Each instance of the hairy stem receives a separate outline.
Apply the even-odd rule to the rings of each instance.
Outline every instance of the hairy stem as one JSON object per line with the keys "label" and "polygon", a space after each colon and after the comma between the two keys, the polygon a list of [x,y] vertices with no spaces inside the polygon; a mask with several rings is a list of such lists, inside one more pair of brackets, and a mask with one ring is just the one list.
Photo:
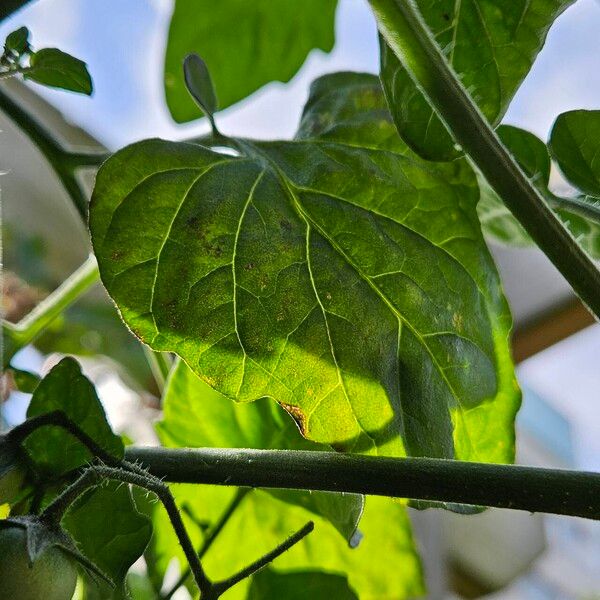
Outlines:
{"label": "hairy stem", "polygon": [[212,594],[209,598],[213,598],[217,599],[233,586],[245,579],[251,576],[266,566],[282,554],[298,543],[314,530],[314,522],[310,521],[307,524],[271,551],[236,574],[226,579],[213,584]]}
{"label": "hairy stem", "polygon": [[442,119],[452,135],[484,175],[491,186],[540,248],[550,259],[596,317],[600,317],[600,271],[549,207],[505,148],[456,75],[435,41],[413,0],[369,0],[377,19],[379,28],[386,41],[419,88]]}
{"label": "hairy stem", "polygon": [[[232,501],[224,511],[219,519],[209,531],[205,538],[201,547],[198,552],[198,556],[200,560],[204,557],[239,505],[250,489],[246,488],[239,488]],[[162,600],[170,600],[175,593],[185,582],[191,573],[189,567],[183,571],[179,579],[165,595],[161,596]]]}
{"label": "hairy stem", "polygon": [[125,450],[128,460],[138,462],[156,476],[171,482],[194,483],[272,488],[303,489],[353,493],[475,505],[568,515],[600,520],[600,473],[574,471],[424,458],[393,458],[343,454],[334,452],[233,449],[174,449],[131,447]]}
{"label": "hairy stem", "polygon": [[3,321],[2,325],[3,333],[6,339],[6,343],[2,366],[6,367],[16,352],[33,341],[45,328],[69,306],[94,285],[99,280],[99,273],[95,257],[90,255],[86,261],[67,279],[53,292],[42,301],[25,317],[16,325]]}
{"label": "hairy stem", "polygon": [[93,456],[99,459],[107,465],[115,467],[120,467],[123,461],[113,456],[101,447],[86,433],[60,410],[57,410],[28,419],[20,425],[11,430],[7,435],[9,440],[17,444],[21,444],[28,436],[42,427],[51,426],[61,427],[85,446]]}
{"label": "hairy stem", "polygon": [[204,571],[199,558],[194,549],[174,499],[168,487],[158,479],[136,468],[129,470],[126,462],[122,468],[99,466],[90,467],[72,484],[45,508],[39,517],[52,522],[60,522],[69,506],[88,489],[108,479],[120,481],[134,485],[153,492],[163,504],[196,580],[202,599],[208,597],[213,586]]}

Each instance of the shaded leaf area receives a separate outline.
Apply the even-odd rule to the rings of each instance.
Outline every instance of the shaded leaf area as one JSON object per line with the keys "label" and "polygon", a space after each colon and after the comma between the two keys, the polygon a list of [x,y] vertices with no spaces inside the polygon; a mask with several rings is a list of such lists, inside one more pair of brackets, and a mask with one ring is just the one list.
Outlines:
{"label": "shaded leaf area", "polygon": [[320,49],[328,53],[334,45],[334,17],[337,0],[304,0],[300,6],[293,0],[257,0],[253,3],[242,0],[227,0],[220,2],[205,0],[176,0],[169,30],[165,62],[165,88],[167,104],[174,119],[179,123],[199,118],[199,110],[186,89],[182,67],[184,58],[188,53],[196,53],[205,61],[212,75],[218,95],[218,107],[223,109],[241,100],[271,81],[287,82],[296,74],[311,50]]}
{"label": "shaded leaf area", "polygon": [[[591,197],[562,198],[553,194],[548,187],[550,175],[551,162],[547,146],[532,133],[515,127],[502,125],[497,130],[499,136],[526,174],[554,209],[559,217],[583,247],[595,258],[600,257],[600,220],[594,220],[582,215],[582,209],[592,208],[596,201]],[[481,197],[478,206],[478,211],[484,233],[491,239],[509,245],[525,247],[534,245],[533,241],[497,195],[480,176]],[[598,209],[600,219],[600,206]]]}
{"label": "shaded leaf area", "polygon": [[[499,122],[518,87],[530,69],[544,42],[551,24],[575,0],[516,0],[508,2],[501,0],[416,0],[417,4],[426,22],[447,59],[487,119],[493,124]],[[430,160],[450,160],[460,154],[444,125],[386,43],[381,39],[381,75],[385,91],[401,137],[420,155]]]}
{"label": "shaded leaf area", "polygon": [[[164,419],[156,426],[163,445],[177,447],[200,447],[317,450],[321,448],[302,438],[293,420],[279,406],[265,399],[249,404],[235,404],[213,390],[193,373],[183,362],[179,361],[170,374],[163,405]],[[355,534],[363,511],[364,499],[361,495],[289,490],[268,490],[272,494],[286,502],[298,505],[329,520],[349,543]]]}
{"label": "shaded leaf area", "polygon": [[[271,396],[294,417],[305,437],[343,450],[401,456],[407,454],[502,462],[513,460],[513,420],[520,398],[509,354],[508,339],[511,319],[492,260],[483,240],[476,211],[478,189],[475,177],[463,161],[438,166],[392,149],[379,149],[370,129],[391,128],[389,117],[381,120],[382,110],[363,109],[360,97],[377,95],[373,76],[362,75],[364,86],[349,83],[344,125],[336,134],[331,124],[324,135],[287,142],[237,142],[244,153],[238,157],[219,154],[196,144],[149,140],[127,147],[109,159],[99,171],[91,204],[90,228],[103,282],[132,331],[155,350],[176,352],[210,387],[240,402]],[[331,119],[328,106],[343,84],[338,75],[320,80],[303,120],[302,135]],[[365,110],[375,115],[372,128],[364,126]],[[379,89],[380,108],[386,106]]]}
{"label": "shaded leaf area", "polygon": [[[230,575],[270,550],[311,518],[316,522],[315,531],[272,564],[272,568],[285,573],[309,570],[315,577],[305,581],[310,598],[345,597],[349,584],[361,598],[398,598],[413,597],[423,592],[422,573],[405,510],[399,503],[386,499],[369,499],[360,527],[362,538],[358,547],[351,547],[345,538],[356,525],[357,496],[303,492],[287,492],[251,490],[244,497],[221,532],[202,559],[210,576],[217,580]],[[157,426],[161,441],[168,446],[210,446],[315,449],[315,445],[303,440],[290,418],[274,404],[263,400],[248,405],[234,404],[212,391],[181,362],[172,370],[164,403],[164,420]],[[194,542],[200,551],[211,528],[221,517],[237,494],[237,489],[213,486],[173,485],[172,489]],[[150,576],[157,590],[161,588],[166,569],[174,558],[184,569],[187,564],[163,508],[146,503],[146,509],[153,515],[154,535],[146,555]],[[230,589],[224,598],[245,598],[249,581]],[[316,499],[330,497],[329,505],[326,509]],[[392,562],[399,566],[393,573],[387,566]],[[331,580],[324,573],[338,576]],[[328,585],[323,585],[323,576],[328,580]]]}
{"label": "shaded leaf area", "polygon": [[[105,413],[92,383],[82,374],[80,366],[74,358],[66,357],[54,366],[35,389],[26,416],[30,418],[57,410],[60,410],[105,450],[117,458],[123,458],[124,448],[120,437],[114,434],[106,419]],[[86,447],[60,427],[48,426],[33,432],[23,443],[37,470],[47,476],[57,477],[85,464],[91,460],[92,456]]]}
{"label": "shaded leaf area", "polygon": [[303,571],[287,573],[278,573],[270,569],[265,569],[255,575],[248,591],[247,600],[271,600],[275,598],[286,598],[286,600],[302,600],[316,597],[340,600],[358,600],[357,596],[348,585],[347,579],[343,576],[314,571]]}
{"label": "shaded leaf area", "polygon": [[125,578],[130,567],[143,553],[152,535],[152,525],[150,519],[137,510],[130,487],[119,482],[111,482],[87,492],[69,510],[63,522],[65,527],[73,537],[82,553],[115,582],[117,588],[113,590],[105,583],[87,578],[85,583],[87,599],[120,600],[127,597],[125,589]]}

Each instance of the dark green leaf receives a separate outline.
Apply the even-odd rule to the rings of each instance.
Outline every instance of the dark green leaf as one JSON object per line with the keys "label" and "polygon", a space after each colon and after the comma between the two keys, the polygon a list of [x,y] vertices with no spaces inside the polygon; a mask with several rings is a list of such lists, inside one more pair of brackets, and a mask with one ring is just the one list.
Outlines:
{"label": "dark green leaf", "polygon": [[[450,63],[487,119],[494,124],[500,120],[518,87],[530,69],[545,40],[549,28],[553,22],[574,0],[515,0],[508,2],[501,0],[417,0],[417,4],[425,20]],[[381,73],[385,91],[401,136],[420,155],[431,160],[450,160],[459,154],[452,139],[441,121],[388,46],[381,41]]]}
{"label": "dark green leaf", "polygon": [[18,390],[24,393],[32,394],[42,379],[37,374],[24,370],[11,367],[10,372],[15,385]]}
{"label": "dark green leaf", "polygon": [[[81,552],[104,572],[118,585],[114,592],[117,598],[122,595],[125,578],[130,566],[143,554],[152,534],[152,525],[148,518],[138,512],[129,487],[118,482],[110,482],[85,494],[72,506],[63,521],[65,527],[76,541]],[[103,584],[87,581],[87,586],[99,586],[103,591],[101,597],[106,600],[112,597],[113,591]]]}
{"label": "dark green leaf", "polygon": [[411,454],[503,462],[513,460],[513,419],[520,400],[509,352],[510,315],[494,265],[482,237],[476,212],[478,190],[474,176],[457,163],[441,168],[395,152],[351,145],[342,138],[335,141],[312,140],[266,143],[243,142],[247,156],[224,156],[195,144],[150,140],[125,148],[107,161],[99,171],[91,206],[90,226],[102,278],[130,329],[156,350],[177,352],[206,383],[231,398],[244,402],[270,395],[294,417],[305,437],[346,450],[395,455]]}
{"label": "dark green leaf", "polygon": [[42,84],[84,94],[91,95],[93,90],[92,81],[87,68],[86,63],[74,57],[55,48],[45,48],[31,55],[29,68],[24,73],[25,78]]}
{"label": "dark green leaf", "polygon": [[550,149],[561,170],[570,183],[586,194],[596,197],[600,197],[600,145],[600,111],[575,110],[559,115],[553,127],[550,142]]}
{"label": "dark green leaf", "polygon": [[[179,447],[211,447],[277,449],[307,449],[316,450],[321,448],[305,440],[301,437],[293,420],[271,400],[263,399],[251,404],[236,405],[213,390],[190,371],[181,360],[170,375],[163,402],[164,420],[157,426],[163,445]],[[360,495],[286,490],[273,490],[269,492],[285,501],[299,505],[314,513],[329,519],[347,541],[351,541],[356,531],[363,509],[364,498]]]}
{"label": "dark green leaf", "polygon": [[184,57],[193,52],[202,57],[210,70],[218,94],[221,110],[244,98],[270,81],[289,81],[302,65],[310,51],[315,48],[330,52],[334,42],[333,29],[336,0],[304,0],[300,6],[293,0],[228,0],[224,2],[213,2],[209,0],[177,0],[171,22],[165,60],[165,86],[167,103],[174,119],[180,123],[198,118],[198,110],[186,90],[182,69]]}
{"label": "dark green leaf", "polygon": [[200,107],[207,116],[212,116],[217,109],[217,100],[211,77],[205,62],[197,54],[190,54],[184,58],[184,77],[187,88],[189,92]]}
{"label": "dark green leaf", "polygon": [[29,50],[29,31],[26,27],[22,27],[10,33],[6,38],[4,47],[6,53],[11,52],[19,56],[25,53]]}
{"label": "dark green leaf", "polygon": [[278,598],[288,600],[305,600],[309,598],[313,600],[358,600],[358,597],[349,586],[346,577],[317,571],[306,571],[286,573],[278,573],[270,569],[264,569],[254,576],[247,595],[247,600],[271,600]]}
{"label": "dark green leaf", "polygon": [[[105,413],[92,383],[82,374],[80,366],[73,358],[68,357],[63,359],[48,373],[35,390],[27,412],[28,418],[57,410],[61,410],[76,424],[103,448],[117,458],[122,458],[124,450],[121,438],[113,433],[106,419]],[[78,441],[60,427],[45,427],[34,432],[25,440],[24,445],[38,469],[46,474],[59,475],[81,466],[92,458],[88,450]]]}
{"label": "dark green leaf", "polygon": [[4,435],[0,435],[0,505],[15,501],[18,497],[25,479],[27,470],[19,450],[18,446],[13,443]]}

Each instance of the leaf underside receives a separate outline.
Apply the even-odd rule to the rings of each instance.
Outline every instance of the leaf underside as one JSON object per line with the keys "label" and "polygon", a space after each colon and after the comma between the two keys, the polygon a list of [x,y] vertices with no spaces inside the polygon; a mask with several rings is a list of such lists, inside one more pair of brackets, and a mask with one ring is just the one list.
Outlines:
{"label": "leaf underside", "polygon": [[503,462],[513,460],[513,419],[520,400],[508,348],[510,316],[493,263],[482,238],[476,211],[478,190],[474,175],[462,160],[445,166],[425,163],[411,154],[396,136],[376,77],[357,74],[337,74],[317,80],[307,106],[299,136],[293,142],[238,142],[244,153],[237,157],[219,154],[197,144],[147,140],[119,151],[100,168],[91,205],[90,227],[103,281],[131,330],[153,349],[176,352],[209,385],[232,399],[249,402],[268,395],[292,414],[305,437],[344,450],[400,456],[408,454]]}

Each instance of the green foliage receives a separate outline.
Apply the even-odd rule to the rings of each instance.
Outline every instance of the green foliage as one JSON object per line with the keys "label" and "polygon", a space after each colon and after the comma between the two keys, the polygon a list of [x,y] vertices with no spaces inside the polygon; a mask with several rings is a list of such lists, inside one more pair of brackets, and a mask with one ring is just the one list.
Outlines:
{"label": "green foliage", "polygon": [[217,109],[217,100],[216,95],[210,74],[204,61],[197,54],[189,54],[184,60],[184,79],[188,90],[196,102],[206,115],[212,118]]}
{"label": "green foliage", "polygon": [[4,46],[4,52],[0,58],[0,76],[5,77],[20,74],[26,79],[48,86],[84,94],[91,95],[93,90],[91,77],[84,62],[56,48],[46,48],[33,52],[29,42],[29,30],[24,26],[8,34]]}
{"label": "green foliage", "polygon": [[[116,153],[100,168],[91,205],[90,227],[103,281],[131,330],[155,350],[177,352],[208,385],[229,397],[243,402],[270,395],[293,416],[306,437],[344,450],[500,461],[513,460],[512,423],[519,399],[508,351],[509,314],[492,261],[483,242],[476,214],[477,190],[475,179],[459,163],[439,168],[395,152],[372,149],[371,138],[364,147],[340,137],[334,141],[314,139],[271,143],[235,142],[244,154],[237,157],[222,155],[195,144],[147,140]],[[368,94],[372,94],[372,77],[367,75]],[[364,118],[358,106],[354,118]]]}
{"label": "green foliage", "polygon": [[91,95],[93,90],[92,81],[84,62],[70,55],[55,48],[46,48],[31,54],[30,65],[24,75],[25,79],[31,80],[44,85],[63,89],[84,94]]}
{"label": "green foliage", "polygon": [[[74,359],[68,357],[61,360],[48,374],[36,388],[27,412],[28,418],[58,410],[62,411],[105,450],[117,458],[122,458],[124,450],[122,441],[111,429],[92,383],[82,374],[80,366]],[[60,427],[48,427],[31,434],[23,444],[40,472],[55,476],[63,474],[88,462],[91,458],[89,451],[78,441]]]}
{"label": "green foliage", "polygon": [[[324,449],[301,438],[293,420],[279,407],[266,399],[245,405],[236,405],[213,390],[190,371],[181,360],[172,370],[165,393],[163,405],[164,418],[157,427],[163,445],[173,447],[207,447],[310,450]],[[301,506],[314,513],[330,520],[343,537],[351,543],[363,511],[364,499],[361,495],[287,490],[269,490],[269,492],[284,501]]]}
{"label": "green foliage", "polygon": [[[426,22],[447,59],[487,119],[495,125],[500,120],[518,87],[530,69],[545,40],[550,24],[575,0],[522,0],[507,2],[500,0],[466,0],[458,3],[453,0],[417,0],[417,4]],[[450,160],[459,154],[450,135],[441,121],[386,43],[381,40],[381,75],[385,91],[401,136],[411,148],[428,160]]]}
{"label": "green foliage", "polygon": [[92,594],[98,594],[105,600],[113,597],[120,599],[124,594],[125,577],[132,564],[143,554],[152,534],[151,521],[137,510],[129,487],[119,482],[110,482],[85,494],[73,505],[64,520],[65,527],[76,541],[82,553],[115,582],[117,589],[111,590],[106,584],[91,580],[87,581],[86,585]]}
{"label": "green foliage", "polygon": [[[600,257],[600,208],[596,199],[588,196],[580,196],[576,198],[563,198],[555,195],[548,189],[551,162],[547,146],[532,133],[515,127],[502,125],[497,129],[498,135],[532,182],[555,210],[558,216],[573,234],[580,244],[594,257]],[[479,181],[481,193],[478,211],[484,233],[491,239],[510,245],[523,247],[535,245],[533,241],[497,195],[489,186],[481,175]],[[595,207],[599,215],[594,218],[592,211]]]}
{"label": "green foliage", "polygon": [[[363,509],[356,496],[348,495],[270,490],[254,490],[246,494],[231,519],[203,559],[210,574],[216,577],[226,576],[277,544],[310,517],[316,520],[316,530],[295,548],[273,563],[287,572],[302,569],[320,569],[345,575],[361,598],[404,598],[420,593],[423,588],[420,564],[414,548],[405,509],[398,503],[385,499],[369,499],[360,527],[361,534],[355,537],[353,548],[339,534],[349,538]],[[164,401],[164,419],[157,428],[163,445],[174,447],[230,447],[315,449],[315,445],[303,440],[290,418],[281,410],[265,399],[249,405],[235,405],[213,391],[180,362],[171,374]],[[200,549],[210,527],[219,519],[235,493],[232,489],[204,486],[173,486],[174,493],[187,518],[186,523]],[[161,506],[153,505],[154,535],[147,554],[155,587],[160,588],[167,567],[174,556],[185,565],[180,548]],[[400,572],[391,573],[384,565],[388,560],[403,566]],[[227,598],[244,598],[244,585],[228,593]],[[237,551],[230,553],[231,544],[235,544]],[[385,527],[385,541],[380,534]],[[324,594],[311,597],[327,598]],[[340,595],[346,592],[342,584]]]}
{"label": "green foliage", "polygon": [[315,571],[295,572],[283,574],[265,568],[254,577],[247,596],[247,600],[271,600],[275,598],[284,598],[288,600],[303,600],[307,598],[329,598],[337,600],[358,600],[357,596],[348,586],[347,580],[342,576]]}
{"label": "green foliage", "polygon": [[550,143],[552,153],[565,177],[583,193],[591,196],[600,197],[600,163],[597,158],[600,150],[600,111],[575,110],[560,115],[553,126]]}
{"label": "green foliage", "polygon": [[225,0],[217,3],[207,0],[177,0],[171,22],[165,60],[165,87],[167,103],[174,119],[180,123],[198,118],[198,110],[186,90],[182,69],[184,57],[194,52],[203,58],[212,74],[218,94],[220,108],[224,109],[244,98],[271,81],[288,81],[294,76],[312,49],[318,48],[327,52],[332,49],[334,40],[333,31],[334,16],[337,0],[304,0],[300,6],[293,0],[257,0],[251,3],[244,0]]}

